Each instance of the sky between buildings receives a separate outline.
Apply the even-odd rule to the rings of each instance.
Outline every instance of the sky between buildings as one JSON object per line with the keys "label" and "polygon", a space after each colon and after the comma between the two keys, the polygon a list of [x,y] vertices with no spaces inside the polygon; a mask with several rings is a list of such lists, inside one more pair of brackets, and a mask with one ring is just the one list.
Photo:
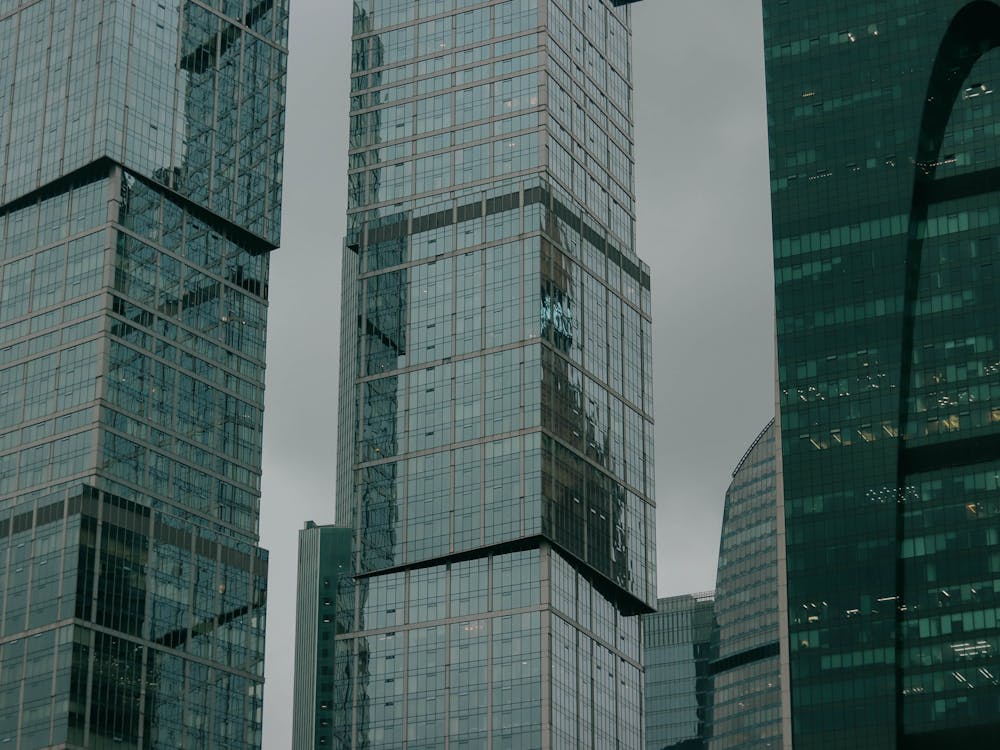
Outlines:
{"label": "sky between buildings", "polygon": [[[637,183],[637,253],[651,266],[654,332],[658,593],[663,596],[713,589],[724,494],[737,461],[774,412],[773,289],[761,15],[757,0],[645,0],[633,8]],[[272,255],[271,266],[261,520],[261,542],[270,552],[264,730],[264,750],[290,747],[297,533],[306,519],[328,524],[334,517],[341,248],[345,226],[351,1],[347,0],[291,0],[282,247]]]}

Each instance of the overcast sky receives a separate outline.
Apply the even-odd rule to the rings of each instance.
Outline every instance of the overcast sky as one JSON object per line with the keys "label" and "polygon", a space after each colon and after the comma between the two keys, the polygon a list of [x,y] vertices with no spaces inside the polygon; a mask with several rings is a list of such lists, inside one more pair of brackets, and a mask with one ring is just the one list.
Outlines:
{"label": "overcast sky", "polygon": [[[773,413],[773,294],[760,6],[756,0],[644,0],[633,8],[639,255],[651,266],[653,294],[659,594],[663,596],[713,589],[724,492],[736,462]],[[348,81],[351,15],[350,0],[291,0],[282,247],[272,255],[260,541],[270,552],[264,730],[264,750],[281,750],[290,747],[297,533],[305,519],[332,523],[334,506],[341,242],[345,227]]]}

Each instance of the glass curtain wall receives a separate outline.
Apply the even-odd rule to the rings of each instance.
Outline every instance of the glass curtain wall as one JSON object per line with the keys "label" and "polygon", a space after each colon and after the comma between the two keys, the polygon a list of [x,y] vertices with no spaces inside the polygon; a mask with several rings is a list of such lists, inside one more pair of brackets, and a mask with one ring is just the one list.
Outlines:
{"label": "glass curtain wall", "polygon": [[337,641],[334,746],[349,748],[449,747],[640,747],[642,742],[639,614],[655,602],[649,274],[635,253],[628,11],[603,0],[359,0],[354,4],[348,224],[345,246],[337,519],[355,529],[355,578],[341,586],[337,616],[350,624]]}
{"label": "glass curtain wall", "polygon": [[646,750],[705,750],[710,727],[712,696],[711,661],[714,620],[714,600],[711,592],[658,599],[656,613],[643,616],[645,684],[644,700],[645,708]]}
{"label": "glass curtain wall", "polygon": [[998,500],[1000,413],[995,402],[998,353],[996,270],[1000,253],[996,171],[1000,165],[994,100],[1000,65],[997,51],[1000,10],[995,3],[954,0],[878,3],[849,0],[800,4],[763,0],[768,90],[784,518],[787,536],[787,617],[793,739],[796,748],[919,748],[992,745],[1000,729],[1000,661],[997,623],[1000,519]]}
{"label": "glass curtain wall", "polygon": [[0,171],[0,742],[23,748],[239,748],[260,747],[267,554],[258,544],[268,254],[278,240],[288,2],[165,0],[0,1],[0,84],[10,105],[0,109],[0,138],[6,153]]}
{"label": "glass curtain wall", "polygon": [[711,727],[706,747],[710,750],[728,750],[783,747],[779,641],[777,501],[775,428],[773,420],[752,443],[734,471],[726,496],[719,555],[711,663],[712,687]]}
{"label": "glass curtain wall", "polygon": [[340,578],[351,573],[351,553],[352,531],[348,528],[328,525],[320,526],[308,520],[299,534],[295,648],[292,750],[310,750],[332,746],[332,719],[334,711],[335,684],[338,677],[334,670],[334,640],[337,632],[336,599]]}

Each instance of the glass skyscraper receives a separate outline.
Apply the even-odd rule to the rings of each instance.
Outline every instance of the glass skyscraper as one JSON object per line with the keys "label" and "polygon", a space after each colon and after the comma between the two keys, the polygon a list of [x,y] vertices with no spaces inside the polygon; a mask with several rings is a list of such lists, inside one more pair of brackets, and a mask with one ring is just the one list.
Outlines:
{"label": "glass skyscraper", "polygon": [[352,574],[351,557],[352,532],[350,528],[328,525],[319,526],[308,520],[299,535],[294,675],[294,696],[292,726],[292,750],[310,750],[333,746],[333,718],[335,701],[334,642],[338,626],[336,615],[336,597],[341,577]]}
{"label": "glass skyscraper", "polygon": [[655,604],[649,270],[635,255],[629,9],[604,0],[357,0],[354,4],[348,224],[344,255],[337,519],[355,530],[354,577],[340,587],[337,618],[349,618],[349,632],[336,638],[334,746],[346,748],[639,748],[642,744],[639,618]]}
{"label": "glass skyscraper", "polygon": [[645,708],[646,750],[702,750],[706,749],[711,715],[712,685],[710,668],[714,615],[713,593],[683,595],[659,599],[656,612],[642,617],[645,678],[644,704]]}
{"label": "glass skyscraper", "polygon": [[784,543],[780,551],[791,734],[796,749],[992,747],[1000,733],[1000,552],[1000,359],[998,275],[1000,256],[1000,206],[996,196],[1000,149],[995,93],[1000,76],[1000,8],[994,2],[953,0],[787,2],[763,0],[776,290]]}
{"label": "glass skyscraper", "polygon": [[0,5],[0,142],[4,151],[0,174],[0,742],[21,748],[243,748],[260,746],[267,553],[257,546],[268,256],[279,238],[287,23],[287,0],[1,0]]}
{"label": "glass skyscraper", "polygon": [[779,644],[777,501],[775,428],[773,420],[754,440],[735,469],[726,495],[716,584],[711,663],[710,667],[712,690],[710,730],[706,747],[710,750],[779,750],[782,746],[781,690]]}
{"label": "glass skyscraper", "polygon": [[754,440],[736,466],[726,495],[715,593],[681,595],[658,600],[657,612],[643,616],[646,750],[759,750],[782,747],[783,724],[779,638],[776,440],[773,420]]}

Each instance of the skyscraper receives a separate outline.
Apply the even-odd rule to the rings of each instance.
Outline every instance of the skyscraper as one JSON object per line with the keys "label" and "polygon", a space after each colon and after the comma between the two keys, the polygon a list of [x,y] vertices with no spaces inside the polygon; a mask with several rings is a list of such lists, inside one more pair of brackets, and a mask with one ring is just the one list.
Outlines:
{"label": "skyscraper", "polygon": [[288,2],[165,0],[6,0],[0,4],[0,141],[4,146],[0,190],[0,743],[26,748],[235,748],[260,747],[267,553],[257,545],[268,255],[279,238]]}
{"label": "skyscraper", "polygon": [[637,747],[642,745],[639,614],[655,603],[649,274],[635,254],[629,10],[607,0],[388,0],[354,5],[348,228],[344,256],[337,520],[355,529],[354,578],[340,591],[338,611],[356,613],[352,631],[337,638],[335,747],[368,748]]}
{"label": "skyscraper", "polygon": [[779,647],[777,501],[775,429],[773,420],[753,441],[736,466],[726,495],[715,593],[681,595],[658,600],[656,613],[643,616],[646,750],[685,749],[744,750],[782,747],[782,704]]}
{"label": "skyscraper", "polygon": [[792,729],[785,739],[798,749],[989,747],[1000,733],[1000,633],[997,626],[1000,520],[1000,430],[997,271],[1000,254],[1000,210],[995,193],[998,149],[994,93],[1000,70],[997,53],[1000,8],[994,2],[957,0],[792,3],[764,0],[777,322],[784,542],[779,556]]}
{"label": "skyscraper", "polygon": [[711,714],[712,684],[710,668],[714,615],[713,593],[707,592],[658,599],[656,612],[642,617],[644,644],[645,689],[644,694],[646,741],[646,750],[702,750],[706,748]]}
{"label": "skyscraper", "polygon": [[711,709],[710,730],[706,747],[710,750],[759,750],[782,747],[781,687],[779,645],[777,502],[775,429],[773,420],[754,440],[735,468],[726,496],[720,545],[715,597],[711,663]]}
{"label": "skyscraper", "polygon": [[334,672],[334,641],[339,628],[336,616],[336,597],[341,577],[351,574],[351,555],[352,529],[330,525],[318,526],[309,520],[299,534],[298,578],[297,589],[292,737],[292,750],[309,750],[333,746],[333,721],[337,677]]}

